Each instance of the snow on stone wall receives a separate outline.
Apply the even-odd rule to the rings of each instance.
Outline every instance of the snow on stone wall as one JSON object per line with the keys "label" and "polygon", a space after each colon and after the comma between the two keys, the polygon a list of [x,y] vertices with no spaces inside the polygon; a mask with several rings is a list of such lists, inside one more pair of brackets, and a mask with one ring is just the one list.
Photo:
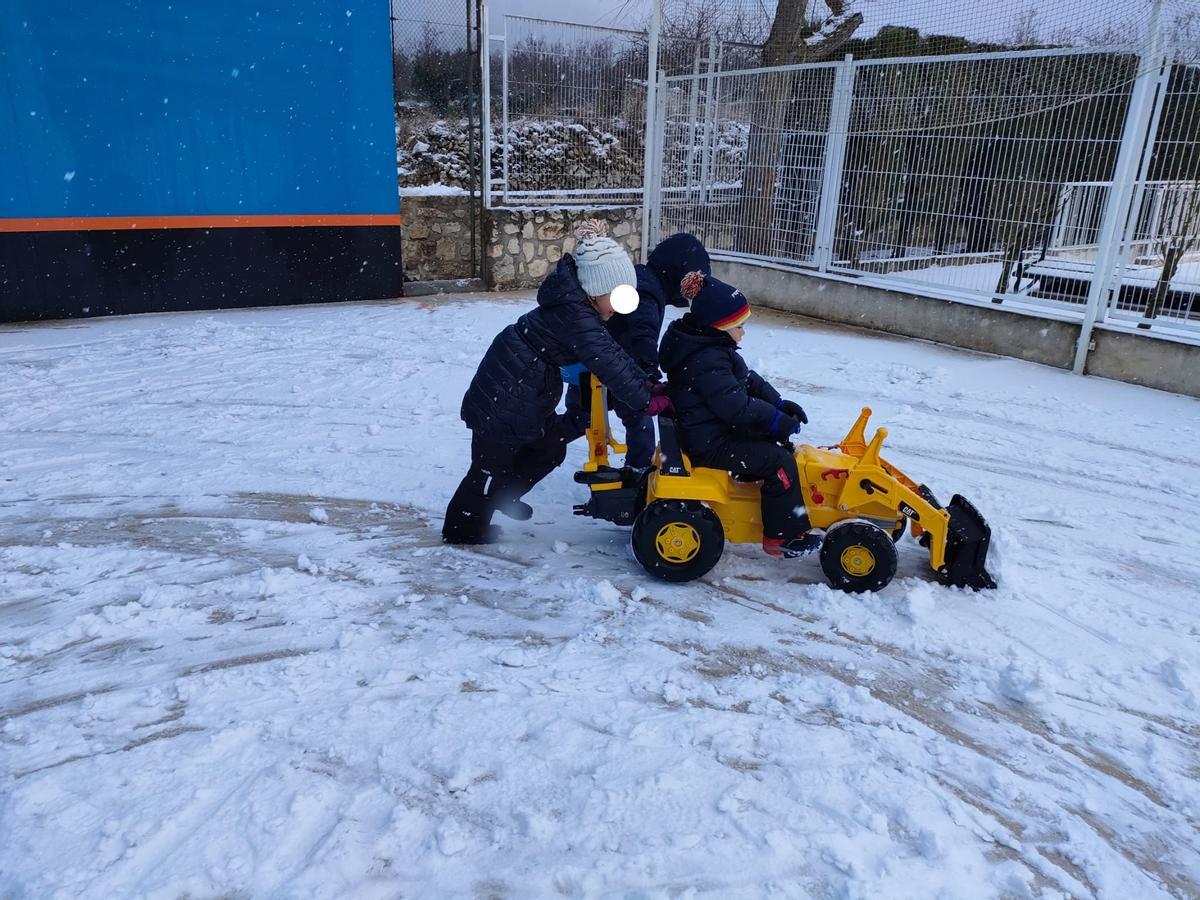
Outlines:
{"label": "snow on stone wall", "polygon": [[[552,190],[563,186],[558,180],[570,175],[572,185],[598,188],[625,186],[642,178],[642,125],[632,128],[620,121],[586,125],[550,120],[523,120],[509,124],[509,182],[520,190]],[[408,123],[398,129],[398,161],[401,187],[440,184],[467,187],[471,184],[468,162],[471,151],[466,122],[439,120],[420,124]],[[493,142],[491,156],[493,174],[498,177],[503,167],[502,127],[496,123],[492,130]]]}

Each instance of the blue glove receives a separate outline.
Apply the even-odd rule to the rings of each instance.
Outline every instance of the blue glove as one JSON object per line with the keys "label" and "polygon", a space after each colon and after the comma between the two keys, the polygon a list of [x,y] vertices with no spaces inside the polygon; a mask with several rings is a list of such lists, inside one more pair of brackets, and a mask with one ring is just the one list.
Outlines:
{"label": "blue glove", "polygon": [[796,402],[789,400],[780,399],[776,404],[776,408],[784,414],[796,418],[801,424],[808,424],[808,418],[802,407]]}
{"label": "blue glove", "polygon": [[577,363],[572,365],[560,367],[560,372],[562,379],[566,384],[578,386],[581,379],[582,374],[589,370],[581,363]]}

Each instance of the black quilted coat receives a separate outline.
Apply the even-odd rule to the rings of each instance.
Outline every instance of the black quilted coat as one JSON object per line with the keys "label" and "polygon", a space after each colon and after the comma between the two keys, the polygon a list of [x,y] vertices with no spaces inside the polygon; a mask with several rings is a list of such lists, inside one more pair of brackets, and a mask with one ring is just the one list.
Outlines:
{"label": "black quilted coat", "polygon": [[744,362],[732,337],[727,333],[699,325],[690,313],[671,324],[663,338],[660,350],[660,363],[666,373],[680,441],[684,449],[691,453],[701,453],[728,436],[771,439],[770,428],[776,417],[780,394]]}
{"label": "black quilted coat", "polygon": [[574,257],[565,255],[539,288],[536,308],[499,333],[485,355],[463,399],[461,418],[477,435],[508,443],[524,444],[540,438],[550,424],[563,389],[559,367],[581,362],[601,379],[615,399],[634,409],[644,409],[651,400],[646,376],[625,351],[616,344],[579,284]]}
{"label": "black quilted coat", "polygon": [[640,303],[633,313],[613,316],[605,326],[620,346],[627,350],[649,376],[657,380],[659,354],[658,347],[667,305],[686,308],[689,302],[680,295],[680,281],[689,272],[698,270],[708,274],[711,268],[708,253],[698,239],[688,233],[678,233],[664,240],[650,253],[647,264],[636,266],[637,282]]}

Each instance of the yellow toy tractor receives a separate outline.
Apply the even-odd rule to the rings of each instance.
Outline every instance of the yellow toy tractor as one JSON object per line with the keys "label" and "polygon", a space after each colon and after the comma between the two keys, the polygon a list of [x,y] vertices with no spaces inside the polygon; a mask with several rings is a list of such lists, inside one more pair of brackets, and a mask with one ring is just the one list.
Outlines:
{"label": "yellow toy tractor", "polygon": [[[879,455],[888,431],[881,427],[868,443],[865,436],[871,410],[865,407],[845,438],[830,449],[803,445],[794,450],[805,504],[812,526],[825,532],[818,554],[822,569],[832,587],[854,593],[880,590],[892,580],[897,568],[896,544],[907,529],[928,550],[931,568],[944,584],[980,589],[997,586],[985,568],[991,529],[971,503],[957,494],[944,508],[927,487],[916,483]],[[705,575],[719,560],[726,542],[761,544],[760,482],[739,481],[726,471],[693,466],[678,444],[672,419],[659,418],[660,439],[653,465],[646,473],[609,466],[609,451],[626,452],[609,431],[605,388],[591,373],[584,373],[580,387],[590,420],[586,433],[590,456],[574,480],[591,488],[589,501],[574,508],[576,514],[633,526],[632,547],[637,560],[652,575],[673,582],[686,582]]]}

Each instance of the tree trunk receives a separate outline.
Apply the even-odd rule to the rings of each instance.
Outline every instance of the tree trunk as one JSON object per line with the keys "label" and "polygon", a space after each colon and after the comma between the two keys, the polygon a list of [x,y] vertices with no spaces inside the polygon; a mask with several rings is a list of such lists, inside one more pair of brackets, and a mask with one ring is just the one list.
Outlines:
{"label": "tree trunk", "polygon": [[[1001,273],[994,292],[998,294],[1004,294],[1008,292],[1008,284],[1014,268],[1021,260],[1023,249],[1023,241],[1017,240],[1008,247],[1004,259]],[[998,298],[993,298],[993,302],[998,303],[1003,301]]]}
{"label": "tree trunk", "polygon": [[1154,319],[1159,315],[1170,289],[1170,283],[1177,271],[1180,262],[1184,254],[1184,246],[1180,244],[1174,244],[1165,250],[1163,269],[1156,283],[1146,310],[1145,317],[1149,319]]}
{"label": "tree trunk", "polygon": [[773,213],[783,132],[786,122],[786,101],[793,78],[787,73],[770,73],[765,78],[765,85],[755,104],[759,111],[752,122],[747,149],[747,161],[739,207],[736,249],[741,252],[759,255],[770,255],[772,236],[776,226]]}
{"label": "tree trunk", "polygon": [[[796,77],[788,73],[773,73],[766,76],[766,84],[755,106],[762,111],[752,119],[742,194],[739,206],[735,250],[758,255],[771,255],[772,239],[776,226],[773,215],[778,181],[783,175],[778,166],[783,133],[788,123],[788,105],[792,98]],[[827,60],[848,40],[862,23],[862,14],[856,13],[844,17],[845,0],[824,0],[832,15],[828,32],[823,31],[821,40],[812,44],[805,43],[809,36],[805,14],[809,0],[778,0],[774,19],[761,58],[764,68]]]}

